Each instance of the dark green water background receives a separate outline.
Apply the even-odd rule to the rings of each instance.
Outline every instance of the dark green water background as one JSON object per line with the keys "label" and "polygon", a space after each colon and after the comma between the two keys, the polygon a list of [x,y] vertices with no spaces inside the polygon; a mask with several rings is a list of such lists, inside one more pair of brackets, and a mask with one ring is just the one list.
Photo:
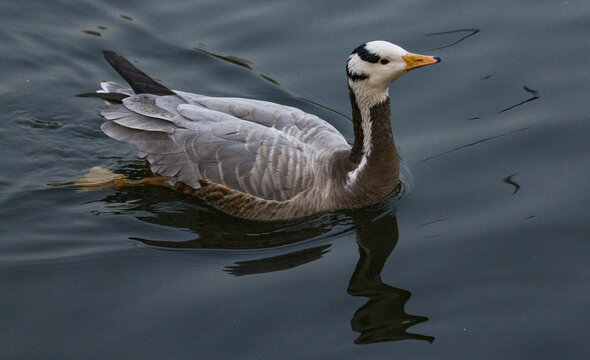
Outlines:
{"label": "dark green water background", "polygon": [[[5,1],[0,6],[0,359],[587,359],[590,305],[590,191],[590,3],[586,1],[328,1],[322,2],[270,1]],[[78,93],[96,90],[99,80],[120,80],[101,57],[101,49],[115,49],[171,88],[213,95],[255,98],[293,105],[323,117],[351,139],[349,112],[344,66],[348,53],[362,42],[378,39],[392,41],[414,52],[441,56],[442,63],[404,75],[391,89],[394,136],[407,168],[405,194],[369,209],[331,213],[303,222],[268,225],[236,220],[170,190],[151,187],[78,193],[73,186],[49,187],[81,177],[90,167],[100,165],[135,178],[149,174],[131,146],[107,138],[99,129],[101,102],[73,97]]]}

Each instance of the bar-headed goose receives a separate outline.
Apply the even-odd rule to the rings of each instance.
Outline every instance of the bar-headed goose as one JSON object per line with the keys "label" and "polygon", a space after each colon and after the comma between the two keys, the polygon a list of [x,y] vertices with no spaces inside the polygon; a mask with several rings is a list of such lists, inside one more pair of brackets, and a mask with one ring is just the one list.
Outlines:
{"label": "bar-headed goose", "polygon": [[[106,120],[102,125],[103,132],[114,139],[134,144],[139,150],[140,156],[147,159],[153,172],[161,177],[162,182],[196,196],[216,208],[237,216],[261,220],[275,220],[306,216],[330,209],[359,208],[376,203],[394,191],[399,184],[399,160],[391,129],[388,87],[395,80],[412,69],[439,62],[440,58],[410,53],[398,46],[384,41],[371,41],[356,48],[349,57],[346,66],[355,137],[352,147],[335,128],[324,120],[295,108],[258,100],[212,97],[168,89],[139,70],[123,57],[111,51],[104,51],[105,58],[129,84],[131,88],[110,82],[101,83],[102,91],[83,95],[103,98],[110,103],[101,113]],[[118,177],[118,185],[126,185],[125,180]]]}

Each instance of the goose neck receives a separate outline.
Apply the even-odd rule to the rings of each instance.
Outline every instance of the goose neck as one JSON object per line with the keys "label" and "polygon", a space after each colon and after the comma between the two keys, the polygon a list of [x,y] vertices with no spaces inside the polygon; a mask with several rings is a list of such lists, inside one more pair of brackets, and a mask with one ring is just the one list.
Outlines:
{"label": "goose neck", "polygon": [[391,188],[391,192],[397,185],[399,177],[399,159],[396,149],[391,128],[390,117],[390,105],[389,98],[386,93],[384,98],[377,98],[381,101],[370,101],[366,98],[358,99],[358,93],[351,88],[349,93],[351,101],[355,139],[350,154],[350,160],[352,164],[352,169],[347,175],[347,184],[352,187],[377,187],[386,190]]}

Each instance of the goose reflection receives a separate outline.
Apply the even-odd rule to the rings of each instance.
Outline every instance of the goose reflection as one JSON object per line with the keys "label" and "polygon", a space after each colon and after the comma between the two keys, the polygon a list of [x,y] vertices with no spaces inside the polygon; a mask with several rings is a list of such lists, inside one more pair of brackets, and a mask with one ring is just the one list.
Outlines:
{"label": "goose reflection", "polygon": [[262,222],[237,218],[206,207],[197,199],[188,198],[184,195],[165,188],[152,186],[121,188],[99,200],[106,203],[99,213],[132,213],[138,220],[148,223],[183,230],[195,237],[180,241],[134,237],[129,238],[152,247],[175,249],[219,249],[244,250],[269,249],[294,244],[298,245],[294,250],[285,252],[282,248],[281,255],[237,263],[233,266],[226,266],[226,271],[237,276],[248,275],[289,269],[319,259],[329,251],[331,244],[318,244],[326,239],[348,232],[355,226],[352,219],[344,213],[327,213],[319,217],[293,221]]}
{"label": "goose reflection", "polygon": [[359,259],[348,286],[348,294],[355,296],[367,297],[369,300],[355,312],[351,321],[352,330],[361,333],[354,343],[361,344],[409,339],[425,340],[431,343],[435,337],[405,332],[408,328],[429,319],[426,317],[407,314],[404,308],[411,295],[409,291],[397,288],[384,283],[381,278],[381,273],[387,259],[397,244],[399,237],[397,221],[394,215],[376,216],[374,221],[363,221],[358,223],[357,240],[359,251]]}
{"label": "goose reflection", "polygon": [[[354,343],[363,344],[410,339],[421,340],[432,342],[434,337],[406,332],[409,327],[428,320],[428,317],[407,314],[404,308],[411,295],[409,291],[397,288],[384,283],[381,278],[381,272],[389,256],[397,244],[399,237],[396,215],[388,214],[383,214],[383,208],[371,208],[352,215],[357,232],[357,241],[359,252],[359,259],[349,282],[347,292],[353,296],[365,297],[369,300],[355,312],[351,320],[351,325],[353,330],[360,333]],[[227,266],[225,270],[234,275],[239,276],[282,270],[301,264],[318,259],[326,252],[329,245],[305,249],[284,255],[237,262],[232,266]]]}
{"label": "goose reflection", "polygon": [[[263,249],[298,243],[293,250],[285,252],[283,247],[280,255],[257,258],[238,262],[225,267],[224,271],[235,276],[244,276],[286,270],[317,260],[330,251],[331,244],[326,244],[326,240],[343,233],[356,230],[359,259],[349,282],[348,293],[353,296],[365,297],[369,300],[352,315],[351,328],[360,334],[354,342],[358,344],[414,339],[431,342],[435,339],[431,336],[410,333],[406,331],[409,327],[428,320],[428,317],[406,314],[404,307],[411,295],[409,291],[385,284],[381,278],[381,272],[389,256],[398,242],[399,235],[396,217],[391,210],[378,206],[356,211],[329,213],[317,218],[295,222],[266,223],[239,219],[207,208],[197,201],[193,203],[177,193],[154,187],[119,189],[101,200],[110,204],[104,209],[114,209],[118,212],[132,211],[139,220],[149,223],[188,230],[197,235],[194,239],[179,241],[131,238],[150,246],[179,249],[196,248],[237,249]],[[145,192],[157,192],[148,197]]]}

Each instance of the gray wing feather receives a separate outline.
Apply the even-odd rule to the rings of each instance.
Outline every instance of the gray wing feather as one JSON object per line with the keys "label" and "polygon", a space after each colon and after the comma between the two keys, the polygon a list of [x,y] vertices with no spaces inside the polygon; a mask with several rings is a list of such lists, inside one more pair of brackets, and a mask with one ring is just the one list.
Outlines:
{"label": "gray wing feather", "polygon": [[189,96],[194,94],[183,93],[176,91],[179,95],[187,97],[187,101],[191,104],[199,105],[208,109],[234,116],[241,119],[253,122],[269,127],[275,128],[298,138],[305,143],[312,144],[320,146],[325,145],[327,140],[329,145],[341,148],[349,148],[348,144],[342,135],[333,126],[316,116],[304,112],[299,109],[265,101],[237,98],[223,98],[200,96]]}
{"label": "gray wing feather", "polygon": [[113,82],[101,82],[101,86],[102,90],[98,90],[97,92],[100,93],[116,93],[128,95],[130,96],[134,94],[133,91],[129,86],[121,85],[117,83]]}
{"label": "gray wing feather", "polygon": [[[152,171],[195,188],[199,187],[198,179],[205,179],[264,199],[287,200],[314,185],[314,172],[312,167],[334,151],[351,148],[339,132],[329,124],[314,116],[297,109],[267,102],[247,99],[215,98],[175,91],[179,96],[170,95],[162,96],[147,94],[131,95],[120,104],[110,105],[101,112],[106,121],[102,126],[104,133],[115,139],[133,144],[138,148],[140,155],[148,160]],[[130,90],[113,83],[103,83],[103,90],[124,91]]]}
{"label": "gray wing feather", "polygon": [[161,132],[141,131],[142,130],[131,129],[112,122],[105,122],[101,127],[104,133],[117,140],[127,142],[133,144],[141,151],[148,154],[158,154],[162,155],[169,154],[174,154],[180,152],[181,148],[171,140],[169,134]]}
{"label": "gray wing feather", "polygon": [[123,104],[115,104],[110,106],[109,106],[102,110],[101,115],[106,119],[125,127],[138,130],[155,131],[170,133],[177,127],[168,121],[163,120],[151,117],[142,116],[136,113],[129,111]]}

